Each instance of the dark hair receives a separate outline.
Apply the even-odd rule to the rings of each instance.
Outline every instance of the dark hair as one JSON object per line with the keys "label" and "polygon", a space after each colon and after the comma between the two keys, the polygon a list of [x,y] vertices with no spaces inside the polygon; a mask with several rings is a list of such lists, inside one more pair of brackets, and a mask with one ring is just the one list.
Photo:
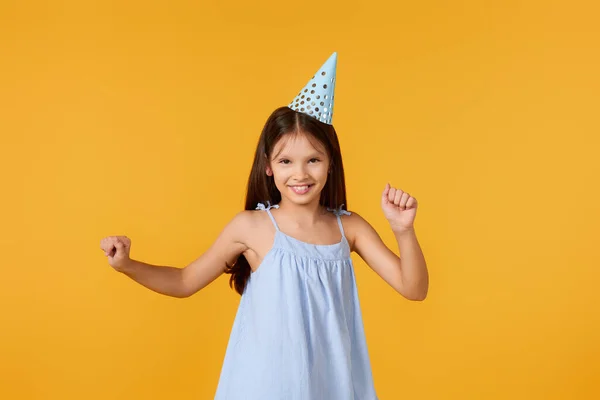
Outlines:
{"label": "dark hair", "polygon": [[[343,205],[347,206],[344,171],[338,138],[334,126],[323,123],[308,115],[293,110],[287,107],[279,107],[271,114],[264,125],[256,150],[247,186],[245,210],[254,210],[258,203],[278,204],[281,200],[281,195],[275,184],[273,176],[267,176],[266,171],[267,163],[271,157],[274,146],[284,135],[304,133],[309,135],[323,145],[329,156],[331,172],[321,193],[320,200],[321,205],[330,208],[337,208]],[[240,255],[236,262],[232,266],[227,268],[226,273],[231,274],[229,283],[239,294],[243,293],[247,281],[251,273],[250,266],[244,255]]]}

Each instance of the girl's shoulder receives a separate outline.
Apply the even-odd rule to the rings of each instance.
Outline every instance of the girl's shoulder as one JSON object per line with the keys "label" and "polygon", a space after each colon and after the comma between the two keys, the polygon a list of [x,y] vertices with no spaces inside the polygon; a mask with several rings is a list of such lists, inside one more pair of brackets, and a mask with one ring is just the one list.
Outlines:
{"label": "girl's shoulder", "polygon": [[231,223],[236,225],[237,228],[242,230],[246,232],[263,226],[266,217],[266,213],[259,210],[244,210],[237,213],[232,219]]}
{"label": "girl's shoulder", "polygon": [[[269,217],[265,211],[266,208],[270,209],[272,213],[277,214],[276,207],[270,206],[260,203],[255,210],[245,210],[241,211],[234,217],[235,225],[239,228],[250,234],[254,231],[264,229],[270,230],[272,223]],[[327,208],[327,212],[323,214],[331,217],[340,216],[346,236],[351,236],[356,232],[370,227],[370,224],[357,212],[353,210],[344,210],[340,208],[335,209]]]}
{"label": "girl's shoulder", "polygon": [[340,217],[342,222],[345,235],[349,243],[352,250],[354,250],[354,244],[356,239],[360,234],[365,232],[374,230],[370,223],[357,212],[353,210],[349,210],[346,212],[340,213]]}
{"label": "girl's shoulder", "polygon": [[234,215],[223,230],[230,243],[239,243],[250,249],[260,248],[265,240],[271,233],[272,228],[269,226],[270,222],[268,215],[264,212],[260,212],[255,210],[243,210]]}

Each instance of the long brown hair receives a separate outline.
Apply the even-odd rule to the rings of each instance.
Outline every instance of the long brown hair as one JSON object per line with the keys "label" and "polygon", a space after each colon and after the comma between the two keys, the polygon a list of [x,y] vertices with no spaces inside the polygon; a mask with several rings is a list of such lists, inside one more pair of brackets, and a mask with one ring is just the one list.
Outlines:
{"label": "long brown hair", "polygon": [[[267,164],[271,157],[274,146],[284,135],[304,133],[309,135],[323,145],[329,155],[331,171],[320,197],[320,204],[325,207],[332,208],[337,208],[343,205],[347,207],[345,180],[341,153],[337,134],[333,126],[323,123],[312,117],[285,107],[279,107],[271,114],[264,125],[255,153],[254,159],[247,186],[245,210],[254,210],[258,203],[278,204],[281,200],[281,195],[275,184],[273,176],[267,176],[266,171]],[[243,293],[247,281],[251,273],[250,266],[244,255],[240,255],[236,262],[232,266],[227,268],[226,273],[231,274],[229,283],[239,294]]]}

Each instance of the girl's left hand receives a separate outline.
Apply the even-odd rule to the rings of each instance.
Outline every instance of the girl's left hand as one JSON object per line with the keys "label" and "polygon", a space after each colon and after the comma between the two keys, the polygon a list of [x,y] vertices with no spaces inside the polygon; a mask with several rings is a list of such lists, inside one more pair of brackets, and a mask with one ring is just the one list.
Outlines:
{"label": "girl's left hand", "polygon": [[399,189],[393,188],[388,182],[382,195],[382,207],[385,217],[389,222],[394,232],[400,232],[410,230],[414,228],[413,224],[416,216],[417,206],[417,200],[413,197]]}

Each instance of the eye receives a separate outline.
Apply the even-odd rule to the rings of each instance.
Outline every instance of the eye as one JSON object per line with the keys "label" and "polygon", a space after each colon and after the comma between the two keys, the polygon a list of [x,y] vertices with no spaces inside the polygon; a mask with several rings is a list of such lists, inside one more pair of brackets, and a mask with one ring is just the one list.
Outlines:
{"label": "eye", "polygon": [[289,164],[290,162],[290,160],[286,159],[282,159],[278,162],[281,164]]}
{"label": "eye", "polygon": [[312,159],[308,161],[310,162],[317,162],[321,161],[317,158],[312,158]]}

